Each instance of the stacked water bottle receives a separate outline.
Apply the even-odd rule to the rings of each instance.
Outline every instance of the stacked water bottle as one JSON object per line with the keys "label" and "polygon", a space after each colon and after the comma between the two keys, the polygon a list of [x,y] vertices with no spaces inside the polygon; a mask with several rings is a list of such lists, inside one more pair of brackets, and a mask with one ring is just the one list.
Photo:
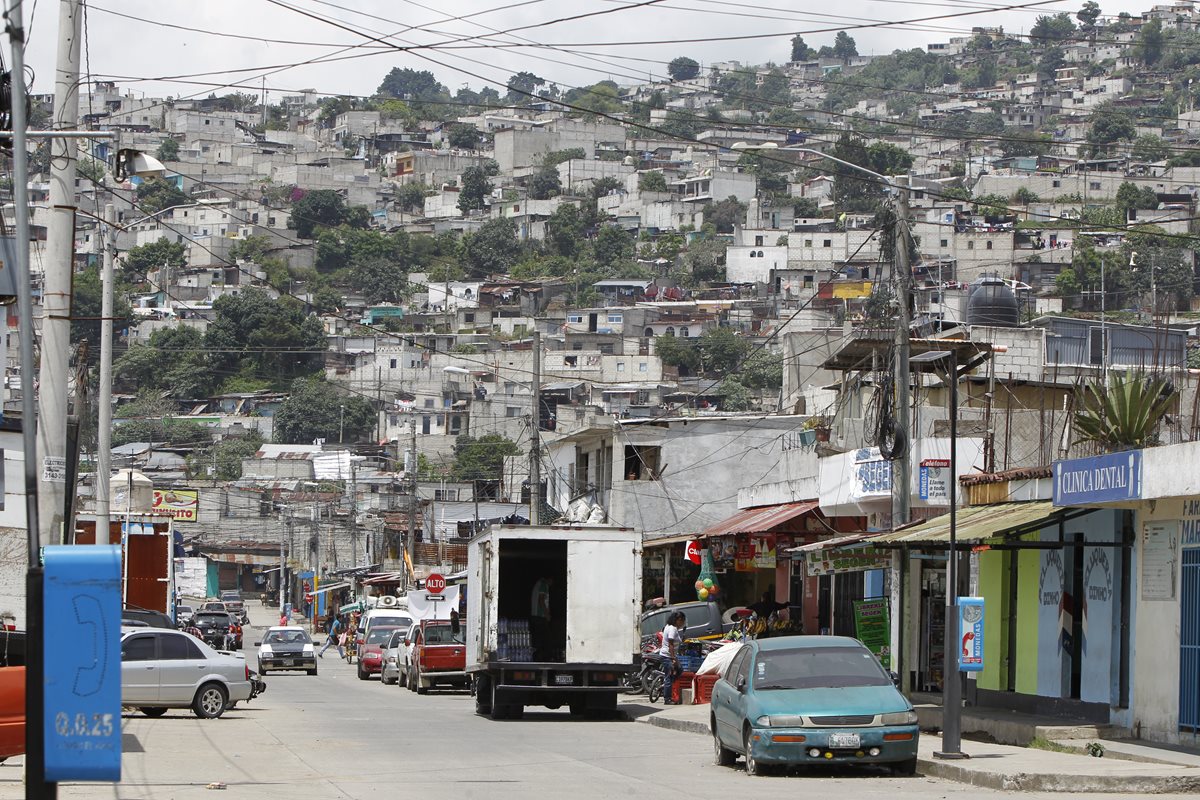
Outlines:
{"label": "stacked water bottle", "polygon": [[528,662],[533,660],[533,650],[528,619],[512,619],[500,618],[498,628],[498,657],[501,661]]}

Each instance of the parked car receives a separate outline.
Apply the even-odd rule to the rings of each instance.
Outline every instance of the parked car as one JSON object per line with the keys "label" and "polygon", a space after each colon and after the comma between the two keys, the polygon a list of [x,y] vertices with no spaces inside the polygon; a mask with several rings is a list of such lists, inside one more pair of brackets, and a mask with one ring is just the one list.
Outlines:
{"label": "parked car", "polygon": [[169,616],[163,612],[132,606],[127,606],[122,609],[122,619],[140,621],[151,627],[159,628],[174,629],[176,626]]}
{"label": "parked car", "polygon": [[366,640],[372,628],[377,625],[405,629],[414,622],[408,611],[392,608],[377,608],[366,611],[360,620],[358,628],[357,644],[361,647]]}
{"label": "parked car", "polygon": [[179,631],[138,628],[121,630],[121,687],[122,705],[137,708],[148,716],[157,717],[174,708],[190,708],[200,718],[218,718],[233,704],[251,699],[250,669],[242,658],[217,652],[191,635]]}
{"label": "parked car", "polygon": [[318,675],[316,655],[313,642],[305,630],[299,627],[289,626],[275,626],[268,629],[261,642],[254,643],[259,647],[258,662],[258,674],[265,675],[268,671],[291,670],[305,670],[310,675]]}
{"label": "parked car", "polygon": [[182,628],[192,626],[193,618],[196,612],[192,606],[188,605],[177,605],[175,610],[177,627]]}
{"label": "parked car", "polygon": [[739,754],[744,756],[747,774],[760,774],[772,766],[834,763],[857,764],[890,764],[899,774],[915,773],[919,732],[916,713],[874,656],[862,643],[849,637],[789,636],[746,642],[714,685],[710,708],[710,728],[713,738],[715,764],[730,767]]}
{"label": "parked car", "polygon": [[382,684],[389,685],[398,683],[400,678],[400,670],[403,663],[407,629],[396,628],[392,631],[391,635],[383,649],[380,675]]}
{"label": "parked car", "polygon": [[407,687],[421,695],[437,685],[450,685],[460,688],[468,688],[470,680],[466,672],[466,650],[462,628],[454,632],[450,620],[425,620],[412,627],[409,660],[409,673],[406,678]]}
{"label": "parked car", "polygon": [[242,628],[229,613],[222,611],[206,611],[202,610],[194,616],[194,626],[200,630],[205,643],[217,650],[235,649],[242,650]]}
{"label": "parked car", "polygon": [[709,601],[697,601],[659,607],[643,612],[641,619],[641,631],[643,644],[663,630],[670,615],[681,610],[686,616],[688,624],[683,638],[699,638],[707,636],[718,636],[731,629],[734,625],[723,623],[721,610],[717,603]]}
{"label": "parked car", "polygon": [[393,632],[402,629],[395,627],[378,624],[372,625],[365,639],[359,646],[357,656],[357,675],[360,680],[367,680],[373,675],[381,673],[384,647],[390,642]]}
{"label": "parked car", "polygon": [[415,622],[405,631],[399,645],[397,653],[398,684],[402,687],[407,687],[408,678],[411,668],[413,649],[413,644],[416,639],[416,633],[420,626],[420,622]]}
{"label": "parked car", "polygon": [[223,602],[218,600],[210,600],[201,604],[199,611],[220,612],[226,612],[227,608]]}
{"label": "parked car", "polygon": [[230,613],[243,625],[248,623],[248,616],[243,599],[239,593],[235,591],[226,591],[221,593],[220,600],[225,605],[225,609]]}

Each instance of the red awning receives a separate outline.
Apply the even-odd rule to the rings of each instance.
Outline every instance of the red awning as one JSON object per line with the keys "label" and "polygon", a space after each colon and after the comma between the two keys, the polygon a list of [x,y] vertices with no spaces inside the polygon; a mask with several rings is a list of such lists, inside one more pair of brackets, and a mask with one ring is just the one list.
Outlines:
{"label": "red awning", "polygon": [[818,508],[820,502],[814,501],[783,504],[745,509],[700,533],[698,538],[706,538],[741,533],[772,533],[776,527],[793,519]]}

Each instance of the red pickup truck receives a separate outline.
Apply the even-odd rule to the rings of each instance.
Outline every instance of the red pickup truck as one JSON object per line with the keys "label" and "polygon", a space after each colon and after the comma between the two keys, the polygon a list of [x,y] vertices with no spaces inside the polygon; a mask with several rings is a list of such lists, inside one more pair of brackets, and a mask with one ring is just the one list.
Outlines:
{"label": "red pickup truck", "polygon": [[411,628],[406,639],[406,646],[408,650],[408,673],[405,677],[405,684],[411,690],[423,695],[432,687],[439,685],[450,685],[459,688],[469,688],[469,679],[465,671],[466,651],[461,625],[456,631],[449,620],[424,620]]}

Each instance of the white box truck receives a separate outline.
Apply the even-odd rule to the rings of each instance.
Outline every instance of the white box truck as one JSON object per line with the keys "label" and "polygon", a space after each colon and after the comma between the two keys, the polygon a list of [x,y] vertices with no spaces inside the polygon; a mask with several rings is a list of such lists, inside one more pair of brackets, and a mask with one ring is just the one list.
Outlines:
{"label": "white box truck", "polygon": [[472,677],[477,713],[497,718],[520,718],[525,706],[568,707],[573,715],[612,713],[624,686],[624,676],[640,667],[641,535],[631,529],[599,525],[532,526],[500,525],[476,536],[469,543],[467,601],[467,671]]}

